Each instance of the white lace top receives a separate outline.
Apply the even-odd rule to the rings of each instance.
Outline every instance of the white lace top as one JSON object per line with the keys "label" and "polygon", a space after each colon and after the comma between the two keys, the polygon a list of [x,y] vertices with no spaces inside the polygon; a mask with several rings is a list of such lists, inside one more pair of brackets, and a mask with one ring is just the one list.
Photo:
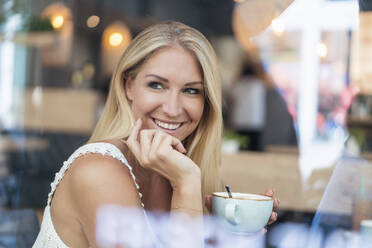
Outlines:
{"label": "white lace top", "polygon": [[123,154],[117,147],[109,143],[99,142],[101,143],[93,143],[87,144],[83,146],[78,149],[70,156],[68,160],[64,162],[62,167],[58,173],[56,173],[55,178],[51,185],[51,191],[48,196],[47,206],[45,208],[43,218],[41,225],[40,231],[36,240],[32,248],[69,248],[60,238],[54,228],[50,212],[50,203],[57,186],[62,179],[65,173],[69,168],[72,163],[79,157],[88,153],[98,153],[104,155],[108,155],[122,162],[129,170],[130,174],[137,189],[141,202],[142,207],[144,207],[142,200],[142,195],[139,191],[139,186],[136,181],[135,177],[132,171],[132,168]]}

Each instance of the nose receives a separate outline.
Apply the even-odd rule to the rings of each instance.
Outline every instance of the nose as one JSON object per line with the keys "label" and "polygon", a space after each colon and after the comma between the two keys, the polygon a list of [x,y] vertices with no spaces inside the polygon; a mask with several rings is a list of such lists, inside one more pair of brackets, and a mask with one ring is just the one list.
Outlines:
{"label": "nose", "polygon": [[175,92],[170,92],[166,98],[163,103],[162,110],[163,108],[164,113],[170,117],[175,117],[179,116],[182,112],[182,100],[180,95]]}

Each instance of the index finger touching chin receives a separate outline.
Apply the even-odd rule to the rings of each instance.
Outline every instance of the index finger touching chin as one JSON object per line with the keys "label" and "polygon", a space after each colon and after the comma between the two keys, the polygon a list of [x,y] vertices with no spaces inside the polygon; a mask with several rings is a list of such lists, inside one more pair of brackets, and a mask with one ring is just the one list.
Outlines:
{"label": "index finger touching chin", "polygon": [[129,141],[137,140],[140,129],[142,125],[142,121],[140,117],[135,123],[131,130],[129,135],[128,140]]}

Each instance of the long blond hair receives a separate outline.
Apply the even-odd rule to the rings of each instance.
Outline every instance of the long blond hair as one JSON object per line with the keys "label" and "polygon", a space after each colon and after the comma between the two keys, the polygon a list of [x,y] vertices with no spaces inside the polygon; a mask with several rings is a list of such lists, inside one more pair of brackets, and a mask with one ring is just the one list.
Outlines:
{"label": "long blond hair", "polygon": [[125,83],[128,78],[135,78],[141,66],[158,50],[167,47],[179,45],[191,53],[197,60],[200,66],[203,78],[205,90],[205,105],[202,118],[196,130],[188,137],[183,142],[188,152],[187,155],[201,168],[202,178],[202,193],[205,195],[220,189],[220,183],[219,170],[221,159],[222,115],[221,108],[221,83],[216,54],[207,39],[198,31],[181,23],[175,22],[166,22],[149,27],[136,36],[123,54],[113,74],[106,104],[103,112],[89,141],[87,142],[94,142],[111,139],[122,139],[128,136],[131,128],[135,122],[130,105],[126,97],[125,90]]}

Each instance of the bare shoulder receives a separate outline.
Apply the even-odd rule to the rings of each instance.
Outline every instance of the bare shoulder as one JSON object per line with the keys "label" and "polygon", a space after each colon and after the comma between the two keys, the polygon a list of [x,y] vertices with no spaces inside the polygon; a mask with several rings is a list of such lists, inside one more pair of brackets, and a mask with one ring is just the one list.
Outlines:
{"label": "bare shoulder", "polygon": [[70,169],[68,174],[68,189],[73,199],[77,201],[77,203],[83,199],[94,202],[98,205],[108,203],[123,205],[139,205],[138,193],[128,168],[120,161],[110,156],[106,155],[91,153],[82,156],[75,160]]}
{"label": "bare shoulder", "polygon": [[89,153],[78,158],[74,161],[71,167],[71,174],[72,178],[77,179],[80,181],[89,181],[93,178],[96,180],[102,180],[106,179],[105,175],[110,177],[116,175],[120,176],[124,176],[129,169],[120,161],[108,155],[104,155],[96,153]]}
{"label": "bare shoulder", "polygon": [[[73,162],[63,178],[62,185],[63,192],[66,197],[59,201],[59,206],[63,205],[68,206],[70,210],[68,214],[60,215],[67,219],[70,215],[78,225],[77,229],[82,228],[85,237],[82,239],[87,240],[91,247],[98,247],[95,243],[95,231],[97,216],[100,208],[106,205],[113,205],[125,207],[137,207],[141,208],[141,201],[137,189],[128,169],[122,162],[108,155],[104,155],[97,153],[88,153],[78,158]],[[75,233],[66,238],[79,236],[79,234]]]}

